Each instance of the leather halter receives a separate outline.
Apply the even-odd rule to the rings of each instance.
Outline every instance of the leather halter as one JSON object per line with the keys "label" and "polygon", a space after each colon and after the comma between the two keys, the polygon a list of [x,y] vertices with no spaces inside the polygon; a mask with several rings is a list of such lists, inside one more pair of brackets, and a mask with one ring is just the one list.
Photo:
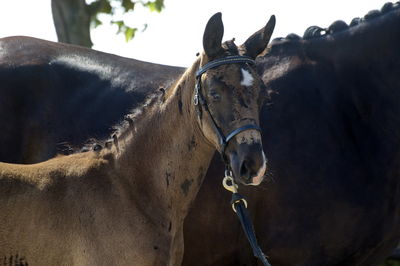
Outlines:
{"label": "leather halter", "polygon": [[242,132],[248,130],[258,130],[261,134],[261,128],[254,124],[248,124],[240,127],[232,131],[226,136],[223,133],[221,129],[217,124],[208,107],[208,105],[201,92],[201,76],[210,69],[223,65],[230,64],[238,63],[255,64],[255,62],[252,58],[245,56],[229,56],[223,58],[214,60],[209,62],[199,69],[196,73],[196,82],[194,98],[194,104],[197,105],[200,101],[201,107],[202,105],[209,115],[214,125],[219,141],[221,148],[220,152],[226,165],[228,165],[227,159],[225,155],[225,150],[229,142],[233,137]]}
{"label": "leather halter", "polygon": [[[209,109],[206,101],[202,95],[201,90],[201,76],[210,69],[227,64],[240,63],[255,64],[254,60],[245,56],[230,56],[224,58],[215,60],[208,63],[198,70],[196,74],[196,82],[194,98],[194,104],[197,106],[199,102],[208,113],[214,125],[221,147],[220,151],[225,164],[225,176],[224,181],[225,183],[228,177],[228,172],[231,173],[228,160],[225,154],[225,150],[229,142],[233,137],[242,132],[248,130],[258,130],[261,134],[261,128],[254,124],[248,124],[240,127],[232,131],[225,137],[221,129],[217,124]],[[265,256],[258,244],[257,241],[251,220],[246,208],[247,204],[246,200],[241,195],[237,193],[237,189],[234,189],[232,196],[232,206],[240,221],[252,248],[254,256],[260,259],[264,266],[271,266]],[[238,185],[234,183],[230,173],[231,182],[233,188]],[[199,109],[199,116],[202,109]],[[229,190],[231,190],[224,185]]]}

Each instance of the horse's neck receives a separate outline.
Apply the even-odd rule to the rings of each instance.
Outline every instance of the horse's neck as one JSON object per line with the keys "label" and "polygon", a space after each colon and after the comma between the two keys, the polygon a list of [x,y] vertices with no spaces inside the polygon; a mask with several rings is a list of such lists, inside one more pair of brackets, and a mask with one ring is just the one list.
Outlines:
{"label": "horse's neck", "polygon": [[393,25],[400,25],[400,16],[392,14],[351,29],[333,37],[323,38],[307,43],[304,49],[307,58],[314,62],[317,70],[322,72],[318,76],[321,80],[318,84],[330,84],[324,90],[326,102],[332,102],[331,106],[326,106],[324,110],[331,108],[331,114],[337,114],[335,128],[342,127],[343,139],[348,138],[349,144],[345,146],[354,148],[364,164],[371,168],[369,172],[378,176],[384,174],[379,171],[386,170],[389,165],[395,165],[399,161],[400,141],[400,104],[400,81],[398,77],[400,69],[400,56],[398,49],[400,42],[400,28]]}
{"label": "horse's neck", "polygon": [[[214,150],[204,139],[197,126],[194,112],[190,112],[192,84],[180,84],[172,92],[168,91],[171,95],[166,98],[164,103],[154,105],[142,123],[138,124],[133,134],[120,141],[120,154],[117,158],[117,163],[129,186],[129,194],[142,205],[142,210],[150,216],[155,214],[154,209],[158,209],[157,214],[162,216],[154,219],[161,218],[167,227],[171,227],[171,220],[181,223],[189,207],[196,194],[206,172]],[[172,224],[172,229],[177,225]]]}

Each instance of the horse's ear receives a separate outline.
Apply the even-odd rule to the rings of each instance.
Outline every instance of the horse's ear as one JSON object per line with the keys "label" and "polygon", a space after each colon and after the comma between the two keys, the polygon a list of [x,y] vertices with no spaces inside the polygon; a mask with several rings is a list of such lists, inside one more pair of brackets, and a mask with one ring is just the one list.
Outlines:
{"label": "horse's ear", "polygon": [[209,58],[213,58],[219,54],[222,48],[221,44],[223,36],[224,30],[224,28],[221,17],[221,13],[219,12],[212,16],[207,23],[203,37],[203,47],[206,54]]}
{"label": "horse's ear", "polygon": [[274,29],[275,25],[275,17],[276,16],[272,15],[269,20],[265,27],[255,33],[247,39],[243,45],[246,49],[246,55],[251,56],[249,57],[255,58],[261,53],[262,53],[268,44]]}

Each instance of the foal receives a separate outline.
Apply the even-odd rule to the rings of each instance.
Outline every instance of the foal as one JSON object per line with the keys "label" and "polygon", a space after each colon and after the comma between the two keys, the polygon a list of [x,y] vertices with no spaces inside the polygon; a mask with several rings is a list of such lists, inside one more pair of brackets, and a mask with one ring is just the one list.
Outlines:
{"label": "foal", "polygon": [[180,265],[183,252],[183,221],[203,179],[215,149],[221,152],[237,181],[247,184],[259,184],[265,171],[265,158],[258,129],[261,80],[257,75],[249,57],[254,58],[264,50],[272,33],[274,22],[273,16],[264,28],[253,35],[241,46],[236,47],[232,41],[221,44],[223,33],[221,14],[217,13],[208,21],[203,38],[204,52],[172,87],[153,96],[137,113],[128,117],[130,123],[123,126],[115,139],[115,145],[109,149],[100,150],[59,157],[34,165],[23,165],[0,163],[0,256],[6,258],[12,256],[33,265]]}

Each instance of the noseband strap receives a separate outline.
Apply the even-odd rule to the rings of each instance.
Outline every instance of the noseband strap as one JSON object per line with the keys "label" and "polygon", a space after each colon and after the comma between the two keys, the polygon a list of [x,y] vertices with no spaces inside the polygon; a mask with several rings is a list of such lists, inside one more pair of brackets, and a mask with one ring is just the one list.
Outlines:
{"label": "noseband strap", "polygon": [[260,132],[261,132],[261,128],[258,126],[253,124],[250,124],[243,126],[234,130],[229,134],[226,136],[225,141],[227,143],[236,135],[244,131],[249,130],[256,130]]}
{"label": "noseband strap", "polygon": [[199,102],[203,107],[210,117],[214,125],[219,141],[221,148],[220,152],[226,165],[227,163],[227,159],[225,155],[225,150],[229,142],[233,137],[242,132],[248,130],[258,130],[261,134],[261,130],[259,126],[252,124],[245,125],[236,129],[231,132],[225,137],[221,129],[217,124],[209,109],[206,101],[202,94],[201,89],[201,76],[210,69],[215,68],[222,65],[238,63],[255,64],[255,62],[252,58],[245,56],[229,56],[223,58],[214,60],[209,62],[199,69],[196,73],[196,83],[194,97],[194,104],[197,106]]}

